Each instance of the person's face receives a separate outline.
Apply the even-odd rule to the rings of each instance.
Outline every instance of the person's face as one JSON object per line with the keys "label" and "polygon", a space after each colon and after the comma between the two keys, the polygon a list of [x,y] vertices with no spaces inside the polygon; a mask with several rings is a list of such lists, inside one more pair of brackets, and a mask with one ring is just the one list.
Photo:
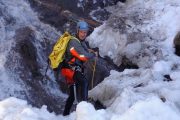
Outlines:
{"label": "person's face", "polygon": [[80,40],[84,40],[86,38],[87,34],[88,31],[84,30],[79,30],[78,32],[78,36]]}

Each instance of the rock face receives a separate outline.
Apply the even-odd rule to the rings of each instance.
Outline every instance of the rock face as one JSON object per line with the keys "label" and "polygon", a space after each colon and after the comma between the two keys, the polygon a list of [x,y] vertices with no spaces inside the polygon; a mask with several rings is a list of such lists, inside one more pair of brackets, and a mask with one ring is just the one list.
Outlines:
{"label": "rock face", "polygon": [[[17,70],[15,74],[19,74],[20,75],[20,79],[22,79],[26,89],[24,93],[29,104],[34,105],[32,106],[40,107],[43,105],[47,105],[48,110],[51,111],[55,111],[56,113],[60,113],[62,112],[63,104],[59,104],[64,100],[60,97],[57,97],[49,93],[45,88],[45,87],[42,82],[43,75],[41,74],[40,69],[41,68],[37,60],[37,49],[35,46],[35,39],[34,32],[31,28],[27,27],[24,27],[17,30],[16,29],[16,34],[14,38],[16,42],[15,46],[13,47],[8,57],[9,58],[7,62],[8,63],[7,68],[9,68],[11,70],[13,68],[18,69]],[[14,64],[18,64],[21,65],[16,68],[14,66]],[[12,54],[19,54],[19,56],[15,56]]]}
{"label": "rock face", "polygon": [[16,31],[16,35],[15,38],[17,42],[16,41],[16,46],[14,48],[16,52],[20,53],[20,57],[22,58],[22,65],[24,68],[22,69],[26,70],[23,72],[27,72],[26,71],[31,73],[32,78],[36,78],[40,76],[41,76],[41,74],[39,70],[39,66],[37,60],[37,51],[35,45],[34,47],[34,42],[35,36],[34,38],[33,30],[32,30],[28,27],[23,27],[25,28],[21,28]]}
{"label": "rock face", "polygon": [[[63,31],[63,27],[66,22],[68,22],[68,21],[61,13],[62,11],[67,10],[68,10],[74,13],[80,17],[91,19],[93,19],[90,17],[96,17],[96,20],[101,21],[108,19],[109,15],[109,13],[103,8],[107,6],[113,5],[120,1],[121,2],[125,2],[125,0],[98,0],[95,2],[91,1],[87,1],[83,0],[82,1],[74,0],[64,0],[60,1],[54,0],[29,0],[29,2],[33,8],[37,11],[39,15],[39,19],[44,22],[50,24],[55,27],[59,30]],[[101,9],[98,8],[100,7]],[[93,13],[92,11],[93,9]]]}

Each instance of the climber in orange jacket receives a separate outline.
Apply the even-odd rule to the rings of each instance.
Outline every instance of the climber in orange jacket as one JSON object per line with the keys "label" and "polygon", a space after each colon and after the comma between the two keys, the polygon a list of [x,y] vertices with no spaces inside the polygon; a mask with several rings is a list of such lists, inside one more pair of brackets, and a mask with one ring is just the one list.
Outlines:
{"label": "climber in orange jacket", "polygon": [[87,46],[85,42],[85,38],[87,37],[88,29],[89,29],[88,25],[85,21],[81,21],[77,23],[77,31],[76,38],[78,39],[71,39],[68,44],[65,54],[65,59],[63,63],[63,65],[61,69],[61,73],[65,78],[69,86],[69,96],[66,102],[66,103],[63,115],[69,115],[71,107],[72,107],[75,97],[74,95],[73,86],[75,83],[77,90],[78,92],[80,87],[81,93],[77,93],[80,97],[79,103],[81,101],[87,101],[88,97],[88,82],[84,75],[83,70],[83,63],[89,60],[89,59],[93,59],[96,55],[97,57],[97,52],[88,52],[90,51]]}

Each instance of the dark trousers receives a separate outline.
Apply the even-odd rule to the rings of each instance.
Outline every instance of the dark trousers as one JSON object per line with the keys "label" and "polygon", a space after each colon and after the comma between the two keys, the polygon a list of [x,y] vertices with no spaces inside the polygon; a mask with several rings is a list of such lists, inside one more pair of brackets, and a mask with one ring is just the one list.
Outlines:
{"label": "dark trousers", "polygon": [[[88,97],[88,82],[84,75],[84,74],[79,71],[76,71],[73,77],[74,81],[75,79],[76,89],[77,97],[79,102],[82,101],[87,101]],[[66,101],[65,109],[64,110],[63,115],[69,115],[71,107],[72,107],[75,97],[74,99],[74,92],[73,85],[72,85],[70,86],[69,87],[69,96]],[[79,92],[80,90],[80,94]]]}

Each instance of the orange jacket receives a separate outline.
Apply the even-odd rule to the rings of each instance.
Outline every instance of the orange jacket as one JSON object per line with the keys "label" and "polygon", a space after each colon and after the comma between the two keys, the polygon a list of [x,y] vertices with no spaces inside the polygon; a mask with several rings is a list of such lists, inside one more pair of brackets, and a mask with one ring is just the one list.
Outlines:
{"label": "orange jacket", "polygon": [[[77,40],[73,39],[68,43],[68,45],[65,55],[65,61],[69,64],[71,65],[76,64],[81,66],[82,63],[87,61],[95,56],[93,53],[89,53],[87,49],[87,47],[83,46],[81,42]],[[65,78],[68,84],[73,84],[74,82],[73,78],[75,71],[69,68],[62,68],[61,71],[61,73]]]}

